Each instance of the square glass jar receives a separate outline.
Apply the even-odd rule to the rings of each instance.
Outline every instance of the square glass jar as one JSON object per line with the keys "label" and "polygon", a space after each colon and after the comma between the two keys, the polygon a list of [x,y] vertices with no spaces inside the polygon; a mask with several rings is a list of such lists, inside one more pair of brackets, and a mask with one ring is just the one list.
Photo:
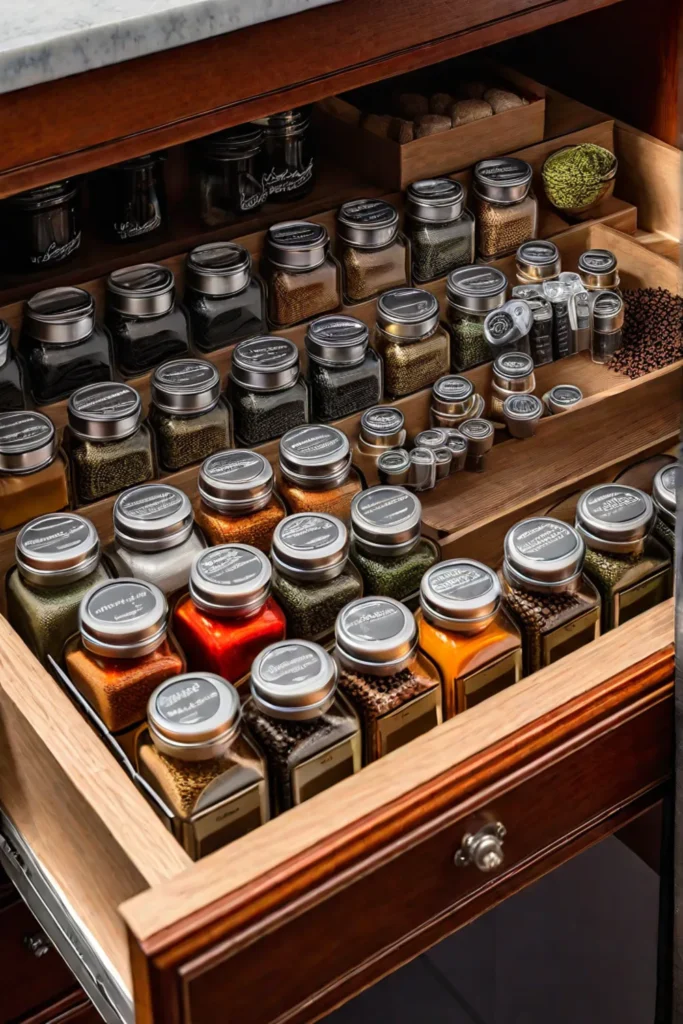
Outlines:
{"label": "square glass jar", "polygon": [[170,472],[202,461],[209,456],[232,446],[232,420],[229,407],[221,396],[221,380],[217,369],[210,361],[189,358],[171,360],[160,365],[152,376],[149,421],[154,431],[160,465]]}
{"label": "square glass jar", "polygon": [[0,412],[21,410],[26,408],[26,396],[23,366],[11,343],[11,333],[9,325],[4,321],[0,319]]}
{"label": "square glass jar", "polygon": [[460,182],[449,178],[433,178],[414,182],[408,188],[406,195],[406,223],[405,230],[411,245],[412,282],[417,285],[429,282],[445,276],[457,268],[473,264],[475,257],[475,223],[473,214],[465,208],[465,191]]}
{"label": "square glass jar", "polygon": [[448,276],[446,285],[447,305],[447,317],[452,339],[451,349],[452,357],[451,364],[454,373],[460,373],[488,361],[492,358],[484,333],[484,323],[488,314],[493,310],[500,308],[505,302],[508,283],[505,274],[497,268],[478,265],[470,265],[452,271]]}
{"label": "square glass jar", "polygon": [[241,543],[253,546],[267,554],[270,550],[274,530],[287,513],[281,498],[273,490],[273,471],[270,462],[257,452],[238,449],[213,455],[203,463],[199,473],[198,484],[200,499],[196,511],[196,520],[210,544]]}
{"label": "square glass jar", "polygon": [[439,304],[435,296],[421,289],[402,288],[383,293],[377,301],[377,319],[374,346],[383,363],[385,395],[393,398],[402,397],[431,386],[450,369],[450,335],[439,319]]}
{"label": "square glass jar", "polygon": [[318,422],[327,422],[342,418],[375,405],[381,400],[383,391],[382,363],[375,351],[369,347],[369,331],[367,325],[355,318],[333,314],[316,320],[310,325],[305,341],[308,358],[308,380],[311,396],[311,411],[313,419]]}
{"label": "square glass jar", "polygon": [[366,301],[388,290],[410,284],[410,244],[400,231],[398,213],[392,205],[380,199],[359,199],[344,202],[337,213],[337,255],[341,264],[344,302],[350,304]]}
{"label": "square glass jar", "polygon": [[305,198],[311,191],[315,182],[316,161],[315,142],[311,128],[311,107],[302,107],[288,110],[259,119],[255,122],[263,129],[264,136],[261,163],[262,174],[261,179],[264,192],[268,202],[275,203],[293,202]]}
{"label": "square glass jar", "polygon": [[213,352],[247,339],[267,334],[265,289],[260,279],[253,275],[251,257],[247,250],[234,242],[215,242],[198,246],[189,253],[186,261],[184,302],[190,317],[193,346],[202,353]]}
{"label": "square glass jar", "polygon": [[76,182],[68,179],[42,186],[15,195],[3,201],[2,227],[5,240],[3,247],[3,263],[8,272],[44,272],[69,260],[78,252],[81,242],[81,212],[80,191]]}
{"label": "square glass jar", "polygon": [[10,530],[25,523],[39,515],[60,511],[70,507],[71,500],[68,464],[65,456],[58,445],[56,431],[51,420],[41,413],[30,411],[0,413],[0,530]]}
{"label": "square glass jar", "polygon": [[199,141],[194,148],[194,162],[196,175],[199,211],[202,222],[210,228],[234,222],[255,214],[266,201],[267,195],[263,182],[263,164],[262,160],[263,132],[259,126],[248,123],[217,132]]}
{"label": "square glass jar", "polygon": [[93,181],[96,200],[96,213],[99,220],[102,237],[110,241],[124,243],[159,234],[167,227],[167,208],[164,170],[165,154],[157,152],[139,156],[102,170],[95,175]]}
{"label": "square glass jar", "polygon": [[475,165],[473,173],[473,204],[477,233],[477,255],[484,261],[492,261],[516,252],[522,243],[533,239],[537,236],[538,214],[538,203],[531,189],[533,173],[530,165],[524,161],[510,157],[499,157],[480,161]]}
{"label": "square glass jar", "polygon": [[279,449],[280,492],[290,512],[326,512],[348,523],[353,498],[363,489],[364,482],[359,472],[352,464],[352,454],[348,437],[333,426],[321,424],[314,424],[295,428],[281,438]]}
{"label": "square glass jar", "polygon": [[245,447],[256,446],[281,436],[290,429],[309,422],[309,397],[307,385],[299,369],[299,354],[296,345],[288,339],[274,336],[260,338],[240,343],[233,353],[227,391],[233,415],[236,442]]}
{"label": "square glass jar", "polygon": [[268,315],[271,325],[276,328],[289,327],[338,309],[341,304],[341,273],[339,265],[329,251],[329,236],[326,228],[319,223],[303,221],[289,221],[268,228],[264,257],[261,263],[261,272],[266,280],[268,295]]}

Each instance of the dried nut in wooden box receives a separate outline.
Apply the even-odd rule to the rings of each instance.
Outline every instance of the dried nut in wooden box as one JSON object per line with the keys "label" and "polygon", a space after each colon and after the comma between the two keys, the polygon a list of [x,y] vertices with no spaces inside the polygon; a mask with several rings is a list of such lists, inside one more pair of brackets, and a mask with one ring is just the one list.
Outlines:
{"label": "dried nut in wooden box", "polygon": [[533,392],[536,386],[533,361],[530,355],[522,352],[511,352],[500,354],[493,363],[492,374],[490,413],[492,417],[499,422],[503,421],[503,405],[506,399],[513,394],[527,394]]}
{"label": "dried nut in wooden box", "polygon": [[404,444],[406,439],[405,420],[404,416],[400,409],[388,406],[377,406],[366,411],[361,418],[358,445],[358,450],[364,454],[377,457],[389,449],[401,448]]}
{"label": "dried nut in wooden box", "polygon": [[429,110],[429,101],[427,97],[423,95],[415,93],[402,93],[398,99],[398,107],[400,116],[410,120],[415,120],[420,116],[428,114]]}
{"label": "dried nut in wooden box", "polygon": [[400,448],[385,451],[378,457],[377,464],[378,475],[381,483],[390,486],[404,486],[408,484],[410,469],[410,454],[404,449]]}
{"label": "dried nut in wooden box", "polygon": [[531,284],[540,284],[545,281],[557,279],[561,272],[561,256],[556,244],[549,240],[537,239],[523,243],[516,251],[516,276],[518,285]]}
{"label": "dried nut in wooden box", "polygon": [[578,272],[584,288],[589,291],[599,291],[606,290],[619,291],[620,279],[616,255],[607,249],[591,249],[581,255],[578,262]]}
{"label": "dried nut in wooden box", "polygon": [[410,453],[410,469],[408,487],[412,490],[418,492],[432,489],[436,483],[436,461],[433,449],[425,447],[414,447]]}
{"label": "dried nut in wooden box", "polygon": [[382,138],[390,138],[392,124],[394,119],[389,115],[378,115],[370,113],[363,118],[362,127],[366,130]]}
{"label": "dried nut in wooden box", "polygon": [[456,127],[486,118],[492,116],[493,112],[491,105],[483,99],[464,99],[456,102],[451,106],[448,112],[450,115],[452,127]]}
{"label": "dried nut in wooden box", "polygon": [[491,356],[484,334],[484,323],[489,312],[502,306],[505,302],[508,281],[506,276],[499,268],[474,265],[457,268],[448,275],[446,286],[447,306],[447,316],[452,338],[452,369],[457,373],[474,367],[490,360]]}
{"label": "dried nut in wooden box", "polygon": [[498,88],[493,88],[487,90],[484,94],[484,99],[489,102],[493,110],[496,114],[524,105],[523,99],[519,96],[511,91]]}
{"label": "dried nut in wooden box", "polygon": [[413,121],[400,118],[392,118],[389,130],[389,137],[394,141],[402,145],[414,140],[415,136],[415,126]]}
{"label": "dried nut in wooden box", "polygon": [[473,211],[475,215],[477,228],[477,248],[479,256],[486,261],[494,260],[516,251],[522,243],[537,236],[538,205],[532,190],[533,170],[527,162],[511,157],[499,157],[478,161],[473,172]]}
{"label": "dried nut in wooden box", "polygon": [[464,422],[460,427],[460,431],[467,441],[467,468],[473,471],[482,471],[487,454],[493,446],[495,435],[495,429],[493,423],[485,419],[471,419]]}
{"label": "dried nut in wooden box", "polygon": [[536,427],[544,412],[543,402],[536,396],[532,394],[518,394],[508,396],[503,404],[502,415],[509,433],[516,438],[526,438],[534,435]]}
{"label": "dried nut in wooden box", "polygon": [[489,86],[485,81],[479,80],[471,80],[458,83],[455,89],[455,94],[458,98],[467,99],[482,99]]}
{"label": "dried nut in wooden box", "polygon": [[490,358],[494,359],[500,354],[507,352],[524,352],[530,356],[530,342],[529,337],[533,321],[533,314],[528,304],[523,300],[515,298],[510,300],[501,307],[488,314],[484,323],[484,336],[489,347]]}
{"label": "dried nut in wooden box", "polygon": [[521,299],[529,304],[533,317],[529,339],[531,354],[535,366],[543,365],[553,361],[553,309],[551,304],[544,294],[540,285],[518,285],[513,288],[512,297]]}
{"label": "dried nut in wooden box", "polygon": [[580,388],[574,385],[568,384],[561,384],[555,386],[543,395],[543,401],[550,414],[556,414],[564,412],[572,408],[583,400],[583,394]]}
{"label": "dried nut in wooden box", "polygon": [[415,122],[416,126],[415,137],[417,139],[450,130],[452,126],[451,118],[447,116],[427,114],[417,118]]}
{"label": "dried nut in wooden box", "polygon": [[453,104],[453,97],[447,93],[434,93],[429,100],[429,111],[431,114],[444,115],[448,115]]}

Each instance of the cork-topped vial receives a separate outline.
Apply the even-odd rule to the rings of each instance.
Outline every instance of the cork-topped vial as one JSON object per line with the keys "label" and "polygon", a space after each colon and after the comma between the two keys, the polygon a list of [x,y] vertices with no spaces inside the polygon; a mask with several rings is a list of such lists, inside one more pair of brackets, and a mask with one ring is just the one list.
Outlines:
{"label": "cork-topped vial", "polygon": [[10,530],[27,522],[36,516],[67,509],[70,504],[70,484],[67,460],[60,447],[54,425],[46,415],[33,411],[0,413],[0,530]]}
{"label": "cork-topped vial", "polygon": [[401,397],[431,386],[436,380],[450,370],[450,336],[445,326],[441,325],[438,299],[432,293],[416,288],[400,288],[383,293],[377,301],[377,317],[374,346],[383,361],[385,392],[388,397]]}
{"label": "cork-topped vial", "polygon": [[287,514],[281,498],[274,492],[274,474],[270,463],[262,454],[246,449],[236,449],[213,455],[202,464],[199,474],[198,487],[200,498],[195,515],[197,523],[210,544],[243,543],[251,545],[266,553],[270,551],[272,536],[276,526]]}
{"label": "cork-topped vial", "polygon": [[161,467],[169,471],[174,471],[199,462],[216,452],[232,446],[232,426],[229,406],[221,395],[221,379],[217,368],[208,360],[184,358],[166,361],[154,371],[151,382],[150,422],[154,429]]}
{"label": "cork-topped vial", "polygon": [[329,235],[327,229],[321,224],[305,221],[290,221],[270,226],[266,235],[265,254],[261,264],[261,271],[266,279],[268,294],[268,315],[271,325],[276,328],[288,327],[338,309],[341,304],[341,274],[339,265],[330,252]]}
{"label": "cork-topped vial", "polygon": [[525,161],[511,157],[497,157],[480,161],[475,165],[473,173],[473,208],[477,230],[477,255],[485,261],[490,261],[515,252],[522,243],[536,238],[538,221],[538,205],[532,189],[533,168]]}
{"label": "cork-topped vial", "polygon": [[358,471],[352,464],[352,454],[348,437],[338,429],[324,424],[312,424],[289,430],[280,441],[279,447],[280,491],[289,511],[293,513],[322,511],[335,516],[348,524],[352,499],[363,490],[363,482]]}
{"label": "cork-topped vial", "polygon": [[384,291],[410,284],[410,245],[399,228],[399,217],[396,208],[384,200],[362,198],[343,202],[337,214],[337,252],[342,270],[343,294],[345,304],[352,304],[372,299]]}
{"label": "cork-topped vial", "polygon": [[235,436],[238,444],[251,447],[282,436],[286,431],[309,421],[309,397],[307,385],[300,371],[298,348],[290,339],[274,336],[268,336],[240,343],[233,352],[227,392],[233,415]]}

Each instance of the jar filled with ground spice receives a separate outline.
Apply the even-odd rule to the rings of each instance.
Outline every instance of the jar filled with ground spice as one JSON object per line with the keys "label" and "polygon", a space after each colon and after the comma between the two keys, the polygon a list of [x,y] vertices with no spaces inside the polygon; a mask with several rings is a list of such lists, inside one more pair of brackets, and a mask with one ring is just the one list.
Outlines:
{"label": "jar filled with ground spice", "polygon": [[534,517],[522,521],[508,531],[504,544],[504,560],[501,578],[506,609],[521,630],[524,653],[524,674],[528,676],[597,638],[600,633],[600,597],[592,582],[582,575],[585,553],[584,541],[574,528],[558,520],[548,517]]}
{"label": "jar filled with ground spice", "polygon": [[557,246],[550,240],[535,239],[524,243],[516,250],[516,277],[518,285],[537,285],[549,280],[557,279],[561,272],[561,257]]}
{"label": "jar filled with ground spice", "polygon": [[210,544],[237,543],[249,544],[266,553],[270,551],[273,532],[286,513],[282,500],[273,491],[273,472],[270,462],[260,454],[249,450],[232,450],[213,455],[202,464],[198,480],[200,500],[196,512],[196,520]]}
{"label": "jar filled with ground spice", "polygon": [[166,226],[167,211],[164,172],[165,155],[161,153],[153,153],[140,156],[103,170],[95,177],[95,192],[102,234],[105,238],[118,242],[128,242],[154,235]]}
{"label": "jar filled with ground spice", "polygon": [[447,305],[447,315],[452,338],[452,367],[456,374],[491,360],[489,348],[484,335],[484,323],[488,313],[504,305],[508,283],[505,274],[497,268],[474,265],[460,268],[450,273],[446,283]]}
{"label": "jar filled with ground spice", "polygon": [[200,217],[207,227],[216,227],[234,222],[257,211],[267,198],[262,179],[262,164],[263,130],[255,124],[244,124],[215,133],[201,140],[196,146],[196,155]]}
{"label": "jar filled with ground spice", "polygon": [[537,285],[522,285],[514,287],[512,293],[513,299],[525,300],[531,311],[533,319],[529,335],[530,352],[535,366],[543,365],[553,361],[553,312],[551,303],[544,295],[541,287]]}
{"label": "jar filled with ground spice", "polygon": [[397,408],[388,406],[377,406],[367,410],[361,418],[358,445],[359,452],[372,458],[377,458],[383,453],[389,450],[402,447],[406,440],[405,419],[401,410]]}
{"label": "jar filled with ground spice", "polygon": [[189,253],[186,261],[184,301],[190,317],[193,345],[202,352],[213,352],[244,340],[265,334],[267,330],[265,290],[262,281],[252,273],[252,257],[245,248],[233,242],[215,242],[198,246]]}
{"label": "jar filled with ground spice", "polygon": [[608,363],[621,347],[623,339],[624,309],[624,303],[620,295],[612,291],[602,291],[593,294],[591,309],[592,321],[592,331],[591,352],[593,363]]}
{"label": "jar filled with ground spice", "polygon": [[576,528],[586,543],[585,571],[597,588],[602,598],[602,632],[608,631],[672,596],[673,579],[670,553],[651,534],[655,519],[656,511],[651,497],[639,489],[619,484],[607,484],[593,487],[581,495],[576,508]]}
{"label": "jar filled with ground spice", "polygon": [[70,398],[67,407],[68,425],[64,433],[64,444],[69,456],[75,497],[79,503],[90,503],[154,477],[155,467],[151,433],[146,424],[142,423],[142,404],[140,396],[134,388],[122,383],[107,382],[79,388]]}
{"label": "jar filled with ground spice", "polygon": [[516,251],[521,244],[536,237],[538,220],[538,204],[531,187],[533,174],[531,166],[525,161],[510,157],[498,157],[480,161],[475,165],[473,173],[473,202],[477,231],[477,249],[479,257],[485,261],[494,260]]}
{"label": "jar filled with ground spice", "polygon": [[47,416],[33,411],[0,413],[0,530],[10,530],[27,522],[36,516],[63,510],[70,506],[70,484],[66,457],[59,447],[54,425]]}
{"label": "jar filled with ground spice", "polygon": [[174,276],[169,267],[153,264],[140,264],[135,266],[113,271],[107,279],[106,290],[107,309],[105,321],[112,334],[118,368],[124,377],[134,377],[150,370],[166,360],[189,354],[189,317],[183,306],[176,302]]}
{"label": "jar filled with ground spice", "polygon": [[515,298],[510,300],[498,309],[493,311],[487,315],[484,325],[484,336],[489,348],[489,358],[495,360],[501,353],[525,353],[530,356],[530,335],[533,323],[533,314],[528,304],[523,300]]}
{"label": "jar filled with ground spice", "polygon": [[147,709],[147,728],[140,732],[137,747],[137,761],[142,778],[173,812],[172,831],[193,861],[203,857],[265,823],[270,816],[267,776],[262,754],[242,728],[239,696],[233,686],[219,676],[208,673],[186,673],[164,682],[150,696]]}
{"label": "jar filled with ground spice", "polygon": [[29,391],[35,404],[40,405],[48,404],[68,398],[75,389],[90,383],[111,380],[113,376],[113,361],[111,339],[107,329],[97,323],[95,317],[95,303],[93,297],[83,289],[72,287],[60,287],[37,293],[25,305],[18,351],[27,370]]}
{"label": "jar filled with ground spice", "polygon": [[315,320],[309,327],[305,342],[308,359],[308,379],[311,395],[311,410],[313,419],[322,422],[340,419],[376,404],[382,397],[382,363],[374,350],[369,347],[369,331],[367,325],[355,318],[333,314]]}
{"label": "jar filled with ground spice", "polygon": [[357,711],[362,724],[365,762],[369,763],[389,753],[440,724],[442,720],[442,691],[439,671],[430,659],[418,646],[418,627],[412,612],[398,601],[387,597],[367,597],[350,603],[340,614],[335,629],[335,657],[339,665],[339,687]]}
{"label": "jar filled with ground spice", "polygon": [[385,392],[389,397],[401,397],[429,387],[450,369],[450,337],[448,331],[440,322],[437,297],[423,289],[401,288],[384,293],[377,301],[377,320],[374,346],[383,361]]}
{"label": "jar filled with ground spice", "polygon": [[615,254],[608,250],[602,249],[591,249],[581,255],[578,262],[578,273],[584,288],[588,291],[601,291],[608,290],[616,292],[621,295],[618,263]]}
{"label": "jar filled with ground spice", "polygon": [[466,420],[472,418],[478,418],[483,414],[485,407],[484,397],[476,393],[473,382],[464,376],[449,374],[440,378],[433,386],[430,413],[431,425],[445,430],[451,429],[455,430]]}
{"label": "jar filled with ground spice", "polygon": [[653,482],[652,497],[657,514],[653,530],[655,536],[668,550],[671,555],[675,553],[676,542],[675,541],[677,502],[677,491],[683,483],[683,472],[680,466],[676,464],[662,467],[656,474]]}
{"label": "jar filled with ground spice", "polygon": [[339,265],[329,251],[329,236],[326,228],[318,223],[303,221],[291,221],[271,226],[267,232],[264,258],[260,265],[268,287],[268,314],[271,324],[276,328],[288,327],[338,309],[341,304],[341,273]]}
{"label": "jar filled with ground spice", "polygon": [[0,320],[0,411],[8,411],[21,410],[26,407],[26,396],[23,365],[11,343],[11,331],[9,326],[4,320]]}
{"label": "jar filled with ground spice", "polygon": [[221,396],[220,374],[213,364],[205,360],[186,358],[165,362],[154,372],[151,382],[151,400],[149,418],[156,437],[160,465],[167,470],[174,471],[199,462],[214,453],[231,447],[233,442],[230,409]]}
{"label": "jar filled with ground spice", "polygon": [[70,513],[57,513],[38,517],[26,525],[17,535],[15,549],[16,566],[8,573],[6,582],[7,616],[9,623],[41,662],[46,663],[49,656],[59,663],[66,640],[78,630],[78,612],[82,598],[93,586],[111,577],[107,564],[101,560],[99,538],[92,523],[80,516]]}
{"label": "jar filled with ground spice", "polygon": [[416,284],[426,283],[448,274],[454,269],[474,263],[475,255],[475,224],[473,215],[465,207],[465,191],[460,182],[446,177],[417,181],[408,186],[406,197],[406,230],[411,246],[412,281]]}
{"label": "jar filled with ground spice", "polygon": [[80,199],[78,186],[73,180],[64,180],[35,188],[15,195],[3,202],[4,263],[7,270],[14,273],[21,272],[45,271],[65,262],[76,254],[81,244],[81,222]]}
{"label": "jar filled with ground spice", "polygon": [[410,245],[399,229],[398,211],[390,204],[380,199],[359,199],[344,202],[337,213],[337,231],[338,257],[341,265],[344,301],[348,304],[358,303],[375,297],[382,292],[408,284],[410,280]]}
{"label": "jar filled with ground spice", "polygon": [[307,386],[299,368],[299,353],[295,344],[288,339],[279,337],[263,337],[240,343],[233,353],[227,392],[233,412],[236,441],[246,447],[255,446],[281,436],[289,430],[309,421],[309,396]]}
{"label": "jar filled with ground spice", "polygon": [[349,536],[346,526],[336,517],[322,513],[310,514],[303,513],[289,516],[277,525],[273,538],[271,556],[274,565],[273,592],[287,619],[287,632],[289,636],[312,641],[325,645],[332,640],[337,613],[350,601],[362,596],[363,588],[361,577],[355,567],[349,560]]}
{"label": "jar filled with ground spice", "polygon": [[284,435],[279,444],[280,491],[288,509],[291,513],[324,511],[348,523],[352,498],[363,489],[363,481],[358,471],[352,464],[352,454],[347,436],[334,427],[320,424],[295,428]]}
{"label": "jar filled with ground spice", "polygon": [[492,375],[490,410],[490,417],[499,423],[504,422],[503,407],[505,400],[513,395],[520,394],[531,394],[535,389],[536,385],[533,360],[530,355],[522,352],[508,352],[497,357],[493,364]]}
{"label": "jar filled with ground spice", "polygon": [[262,186],[268,201],[279,203],[292,202],[303,198],[309,194],[315,182],[315,152],[310,128],[311,122],[310,107],[301,107],[268,116],[255,121],[264,131],[264,149],[261,161],[262,169]]}

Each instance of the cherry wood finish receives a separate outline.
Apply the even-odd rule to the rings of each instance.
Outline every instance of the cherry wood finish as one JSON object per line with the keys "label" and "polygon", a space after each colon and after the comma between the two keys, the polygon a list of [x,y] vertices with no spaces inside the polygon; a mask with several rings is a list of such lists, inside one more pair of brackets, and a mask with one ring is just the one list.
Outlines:
{"label": "cherry wood finish", "polygon": [[[45,1006],[51,1004],[74,988],[74,980],[68,968],[57,951],[45,940],[39,924],[25,904],[19,900],[13,902],[0,912],[0,960],[3,978],[0,1000],[0,1022],[28,1018]],[[28,944],[31,940],[40,944],[38,957]]]}

